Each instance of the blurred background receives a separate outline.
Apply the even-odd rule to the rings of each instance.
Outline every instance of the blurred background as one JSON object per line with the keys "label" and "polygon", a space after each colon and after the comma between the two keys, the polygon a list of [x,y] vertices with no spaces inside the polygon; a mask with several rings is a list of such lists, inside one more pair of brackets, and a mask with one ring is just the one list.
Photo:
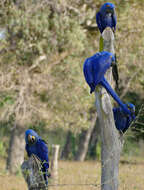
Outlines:
{"label": "blurred background", "polygon": [[[96,121],[95,97],[89,93],[89,88],[84,79],[82,71],[84,60],[88,57],[99,51],[99,43],[100,33],[96,25],[95,16],[101,5],[108,1],[98,0],[0,0],[0,182],[1,190],[18,190],[22,187],[26,190],[26,185],[20,171],[19,166],[26,155],[24,151],[25,144],[24,139],[24,133],[27,128],[31,128],[37,131],[40,136],[48,142],[49,152],[49,156],[51,160],[51,150],[52,144],[60,144],[59,160],[59,174],[60,172],[59,182],[76,183],[95,183],[100,184],[100,165],[101,143],[99,137],[98,124]],[[124,102],[130,102],[136,105],[136,115],[144,101],[144,64],[143,60],[144,50],[144,13],[143,9],[144,5],[144,0],[112,0],[116,7],[117,19],[117,28],[115,36],[115,49],[117,57],[120,81],[118,94]],[[120,167],[120,190],[142,190],[144,186],[144,174],[143,176],[144,163],[143,159],[144,153],[144,113],[139,118],[139,124],[135,125],[125,134],[124,138],[125,142],[121,158]],[[88,187],[78,187],[77,190],[86,188]],[[66,189],[67,187],[61,187],[59,189]],[[69,189],[73,189],[77,187],[68,187]],[[116,105],[114,101],[112,105]],[[82,146],[86,143],[87,146]]]}

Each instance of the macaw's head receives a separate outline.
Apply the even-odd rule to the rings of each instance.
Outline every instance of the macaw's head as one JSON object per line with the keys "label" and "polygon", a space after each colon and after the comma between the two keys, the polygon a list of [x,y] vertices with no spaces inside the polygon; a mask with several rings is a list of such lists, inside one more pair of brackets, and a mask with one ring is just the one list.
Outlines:
{"label": "macaw's head", "polygon": [[108,3],[103,4],[100,9],[100,12],[103,13],[112,13],[110,14],[114,13],[115,7],[115,5],[111,3],[107,2]]}
{"label": "macaw's head", "polygon": [[101,55],[106,59],[102,59],[104,60],[112,66],[116,64],[116,62],[114,54],[110,52],[104,51],[102,53],[101,51]]}
{"label": "macaw's head", "polygon": [[114,55],[113,54],[109,52],[110,57],[111,61],[110,59],[111,63],[111,67],[112,66],[116,64],[116,60]]}
{"label": "macaw's head", "polygon": [[27,131],[26,129],[25,136],[25,140],[26,144],[33,145],[31,144],[35,144],[40,137],[38,135],[34,130],[30,129],[28,129]]}
{"label": "macaw's head", "polygon": [[131,112],[132,113],[134,114],[135,112],[135,105],[132,104],[132,103],[128,103],[126,104],[128,108]]}

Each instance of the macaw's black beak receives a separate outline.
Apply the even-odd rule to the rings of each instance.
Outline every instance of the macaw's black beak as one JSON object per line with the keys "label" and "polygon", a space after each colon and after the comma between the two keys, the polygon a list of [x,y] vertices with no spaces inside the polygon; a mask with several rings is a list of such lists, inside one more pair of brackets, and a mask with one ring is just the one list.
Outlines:
{"label": "macaw's black beak", "polygon": [[108,9],[106,11],[107,15],[109,13],[113,14],[114,12],[114,10],[108,7]]}
{"label": "macaw's black beak", "polygon": [[35,136],[29,135],[28,136],[28,142],[32,144],[35,142]]}

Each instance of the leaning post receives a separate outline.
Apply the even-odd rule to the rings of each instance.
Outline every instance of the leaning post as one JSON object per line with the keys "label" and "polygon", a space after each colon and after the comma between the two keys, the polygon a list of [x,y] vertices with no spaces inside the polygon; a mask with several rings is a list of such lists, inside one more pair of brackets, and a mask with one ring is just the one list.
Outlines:
{"label": "leaning post", "polygon": [[41,171],[41,162],[33,153],[30,158],[26,161],[23,162],[21,166],[22,173],[24,177],[28,187],[28,190],[46,190],[48,189],[46,185],[45,186],[45,181],[43,175],[43,173]]}
{"label": "leaning post", "polygon": [[[110,97],[104,88],[101,88],[101,86],[97,86],[95,90],[96,103],[96,107],[99,120],[100,124],[101,136],[102,145],[101,150],[101,168],[102,172],[101,177],[101,190],[118,190],[118,179],[119,165],[120,155],[122,147],[122,138],[118,131],[116,129],[114,121],[112,109],[112,105]],[[103,50],[115,54],[114,45],[114,35],[110,27],[108,27],[103,31],[102,35],[103,45]],[[107,72],[105,76],[110,84],[111,84],[112,80],[112,72],[111,67]]]}

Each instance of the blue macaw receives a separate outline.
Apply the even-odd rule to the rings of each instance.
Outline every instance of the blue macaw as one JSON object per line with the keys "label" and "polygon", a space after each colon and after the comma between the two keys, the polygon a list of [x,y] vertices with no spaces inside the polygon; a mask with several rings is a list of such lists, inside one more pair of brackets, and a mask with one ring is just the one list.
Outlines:
{"label": "blue macaw", "polygon": [[[115,8],[114,4],[108,2],[104,4],[103,4],[100,9],[100,10],[96,15],[96,21],[99,29],[101,33],[105,30],[106,27],[110,27],[114,33],[116,30],[117,19],[116,17]],[[113,77],[115,81],[116,85],[116,88],[119,89],[118,82],[119,78],[117,64],[114,64],[112,67],[112,71]]]}
{"label": "blue macaw", "polygon": [[129,109],[131,111],[132,115],[125,115],[125,114],[121,108],[122,107],[114,107],[113,110],[114,117],[116,128],[123,133],[127,132],[126,131],[129,127],[131,123],[135,118],[135,106],[131,103],[127,103],[126,105]]}
{"label": "blue macaw", "polygon": [[30,129],[28,129],[27,131],[26,129],[25,136],[25,140],[26,144],[25,148],[29,157],[33,154],[37,156],[41,161],[42,165],[41,164],[42,168],[41,168],[44,175],[44,178],[47,186],[48,182],[48,179],[47,181],[48,173],[49,164],[48,153],[48,148],[44,140],[42,140],[42,139],[34,130]]}
{"label": "blue macaw", "polygon": [[114,91],[105,78],[104,75],[109,68],[114,64],[115,64],[115,58],[113,54],[109,52],[105,51],[101,51],[103,52],[99,52],[90,57],[85,60],[83,67],[84,76],[86,81],[90,87],[90,93],[94,92],[95,89],[98,84],[102,85],[107,91],[115,100],[122,108],[125,114],[127,114],[131,115],[131,112],[127,107],[120,99],[116,93]]}
{"label": "blue macaw", "polygon": [[116,27],[117,21],[115,10],[115,5],[111,3],[107,2],[108,3],[103,4],[100,9],[100,10],[96,15],[96,21],[99,29],[101,33],[103,32],[106,27],[111,27],[111,28],[113,31],[114,32],[116,31]]}

